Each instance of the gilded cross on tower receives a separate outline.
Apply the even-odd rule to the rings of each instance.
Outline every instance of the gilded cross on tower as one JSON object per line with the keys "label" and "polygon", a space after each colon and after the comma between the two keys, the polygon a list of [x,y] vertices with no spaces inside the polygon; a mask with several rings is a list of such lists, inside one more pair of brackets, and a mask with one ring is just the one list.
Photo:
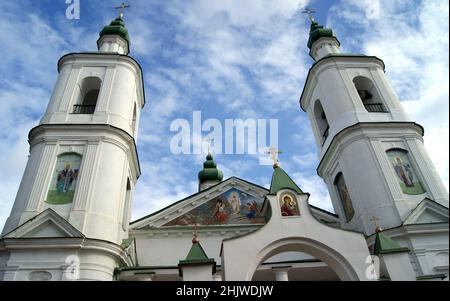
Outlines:
{"label": "gilded cross on tower", "polygon": [[123,18],[124,17],[125,9],[130,8],[130,5],[126,4],[127,3],[122,3],[120,6],[115,8],[116,9],[120,10],[119,15],[120,18]]}
{"label": "gilded cross on tower", "polygon": [[281,151],[276,148],[272,146],[271,146],[267,152],[265,153],[269,155],[270,155],[270,159],[274,161],[274,168],[278,167],[279,165],[278,155],[282,153]]}
{"label": "gilded cross on tower", "polygon": [[311,9],[307,7],[302,11],[302,14],[308,14],[309,20],[310,18],[311,23],[315,23],[315,21],[313,15],[314,13],[315,15],[316,11]]}
{"label": "gilded cross on tower", "polygon": [[375,227],[375,230],[378,234],[378,232],[382,232],[383,230],[380,225],[379,222],[380,219],[377,217],[373,216],[368,220],[370,220],[374,223]]}
{"label": "gilded cross on tower", "polygon": [[198,226],[197,222],[194,226],[194,229],[192,243],[194,244],[199,242],[198,231]]}

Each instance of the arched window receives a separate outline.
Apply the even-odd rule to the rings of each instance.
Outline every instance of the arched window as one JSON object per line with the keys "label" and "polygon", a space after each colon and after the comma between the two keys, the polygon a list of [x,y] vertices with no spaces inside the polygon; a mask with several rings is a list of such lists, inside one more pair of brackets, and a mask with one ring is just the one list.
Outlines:
{"label": "arched window", "polygon": [[88,77],[83,79],[79,88],[80,88],[78,100],[74,106],[74,114],[94,114],[100,92],[101,84],[101,79],[97,77]]}
{"label": "arched window", "polygon": [[326,115],[320,102],[320,100],[317,100],[315,104],[314,111],[314,115],[319,132],[322,137],[322,143],[324,143],[328,137],[330,128],[329,125]]}
{"label": "arched window", "polygon": [[58,156],[56,164],[46,202],[53,205],[60,205],[69,204],[73,202],[74,197],[79,175],[82,157],[82,156],[76,153],[65,153]]}
{"label": "arched window", "polygon": [[336,177],[334,184],[336,188],[346,217],[346,221],[349,222],[353,217],[355,213],[353,205],[351,199],[344,177],[342,173],[339,173]]}
{"label": "arched window", "polygon": [[122,229],[125,231],[127,231],[129,224],[129,214],[131,199],[131,194],[132,190],[131,183],[129,178],[127,178],[126,189],[124,206],[123,211],[122,225]]}
{"label": "arched window", "polygon": [[137,108],[135,103],[134,105],[132,121],[132,126],[133,134],[136,135],[137,129],[136,130],[137,123],[136,125],[137,121]]}
{"label": "arched window", "polygon": [[417,195],[425,193],[426,191],[419,180],[413,166],[410,161],[409,156],[407,151],[402,149],[391,149],[387,151],[387,155],[394,169],[399,184],[404,194]]}
{"label": "arched window", "polygon": [[354,78],[353,82],[360,98],[364,106],[368,112],[387,112],[387,111],[379,94],[377,89],[374,84],[370,79],[366,77],[359,76]]}

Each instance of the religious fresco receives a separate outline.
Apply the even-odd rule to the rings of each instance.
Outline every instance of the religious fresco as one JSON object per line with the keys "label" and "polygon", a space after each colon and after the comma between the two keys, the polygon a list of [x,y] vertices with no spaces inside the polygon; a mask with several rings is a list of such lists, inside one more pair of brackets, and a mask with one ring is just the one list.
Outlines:
{"label": "religious fresco", "polygon": [[346,218],[347,222],[349,222],[353,217],[355,213],[355,212],[350,196],[345,180],[342,174],[341,173],[337,176],[335,184],[338,190],[339,194]]}
{"label": "religious fresco", "polygon": [[387,152],[387,154],[393,166],[403,193],[411,195],[416,195],[425,193],[426,191],[418,179],[409,159],[407,151],[397,150],[391,150]]}
{"label": "religious fresco", "polygon": [[242,224],[262,224],[266,223],[265,217],[261,213],[264,198],[258,198],[234,188],[213,199],[187,213],[164,225],[165,226],[170,226],[203,225]]}
{"label": "religious fresco", "polygon": [[297,201],[292,197],[289,195],[285,195],[281,197],[280,202],[280,207],[282,216],[286,217],[287,216],[300,216],[300,213]]}
{"label": "religious fresco", "polygon": [[56,165],[55,170],[53,174],[50,188],[48,193],[46,202],[53,205],[60,205],[69,204],[73,202],[74,197],[80,169],[82,157],[80,155],[73,153],[69,153],[58,156]]}

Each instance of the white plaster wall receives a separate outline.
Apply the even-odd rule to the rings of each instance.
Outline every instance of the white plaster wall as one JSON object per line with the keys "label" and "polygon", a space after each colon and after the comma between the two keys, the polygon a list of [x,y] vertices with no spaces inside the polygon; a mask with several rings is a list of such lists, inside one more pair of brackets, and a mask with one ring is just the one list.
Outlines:
{"label": "white plaster wall", "polygon": [[[62,59],[58,78],[46,112],[41,120],[40,124],[63,124],[67,123],[72,124],[109,124],[122,129],[132,136],[138,133],[132,127],[133,105],[137,103],[137,112],[138,118],[144,103],[143,89],[141,81],[141,72],[137,64],[131,59],[124,56],[84,54],[72,54]],[[102,84],[95,113],[87,115],[72,114],[74,105],[76,104],[79,96],[79,86],[85,77],[97,77],[102,80]]]}
{"label": "white plaster wall", "polygon": [[27,205],[28,198],[31,192],[35,178],[36,178],[38,170],[38,166],[42,157],[44,149],[44,144],[40,144],[30,148],[29,158],[16,197],[11,213],[7,220],[2,232],[2,235],[4,235],[18,227],[20,223],[21,216]]}
{"label": "white plaster wall", "polygon": [[208,264],[210,265],[187,265],[182,268],[183,272],[183,281],[212,281],[212,265]]}
{"label": "white plaster wall", "polygon": [[[86,251],[74,249],[60,249],[41,249],[43,250],[34,249],[31,253],[29,249],[21,250],[15,250],[11,255],[8,261],[8,271],[6,271],[4,280],[9,281],[29,281],[30,273],[37,271],[43,271],[51,273],[52,277],[51,281],[70,281],[74,280],[81,281],[109,281],[113,280],[113,273],[117,263],[113,257],[92,250]],[[70,266],[69,260],[74,257],[78,258],[80,263],[79,268],[79,279],[68,279],[63,276],[67,267]]]}
{"label": "white plaster wall", "polygon": [[[166,236],[163,234],[158,234],[153,237],[150,237],[142,235],[136,235],[136,244],[138,257],[138,261],[141,266],[177,266],[180,260],[184,260],[187,256],[192,246],[192,231],[181,235],[175,233]],[[222,240],[226,237],[220,236],[207,236],[204,234],[200,233],[200,242],[204,250],[209,258],[213,258],[219,265],[221,261],[220,256],[220,251]],[[130,236],[134,236],[132,232]]]}

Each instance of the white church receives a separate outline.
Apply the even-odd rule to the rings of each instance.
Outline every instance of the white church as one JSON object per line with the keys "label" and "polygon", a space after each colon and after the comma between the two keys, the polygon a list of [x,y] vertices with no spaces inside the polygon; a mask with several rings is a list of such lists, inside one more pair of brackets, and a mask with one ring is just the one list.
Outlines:
{"label": "white church", "polygon": [[309,195],[275,161],[270,189],[236,177],[225,179],[212,155],[208,154],[202,170],[199,165],[199,192],[136,221],[130,220],[135,188],[141,172],[136,146],[139,117],[145,104],[143,76],[139,63],[130,56],[130,40],[122,14],[100,32],[97,52],[69,53],[58,61],[59,75],[47,109],[38,126],[29,132],[30,155],[12,210],[0,236],[0,280],[9,281],[337,281],[448,281],[449,267],[449,202],[448,193],[423,145],[424,128],[409,119],[387,78],[383,61],[378,57],[341,53],[339,41],[331,31],[312,20],[308,45],[313,62],[300,101],[301,108],[308,114],[319,152],[318,174],[326,183],[336,213],[328,212],[308,204]]}

